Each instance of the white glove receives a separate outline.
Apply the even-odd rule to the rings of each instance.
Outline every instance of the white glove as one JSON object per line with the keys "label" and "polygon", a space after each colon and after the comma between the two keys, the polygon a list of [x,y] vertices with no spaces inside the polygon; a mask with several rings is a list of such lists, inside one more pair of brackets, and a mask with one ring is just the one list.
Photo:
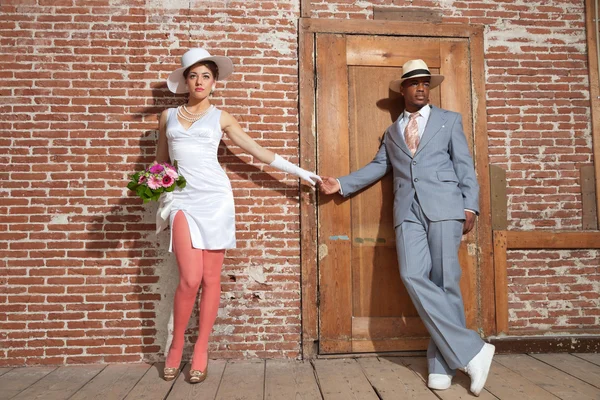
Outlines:
{"label": "white glove", "polygon": [[317,175],[309,171],[303,169],[295,165],[284,159],[277,154],[275,154],[275,160],[269,165],[271,166],[285,172],[290,173],[299,177],[310,183],[313,188],[317,181],[322,182],[322,179]]}

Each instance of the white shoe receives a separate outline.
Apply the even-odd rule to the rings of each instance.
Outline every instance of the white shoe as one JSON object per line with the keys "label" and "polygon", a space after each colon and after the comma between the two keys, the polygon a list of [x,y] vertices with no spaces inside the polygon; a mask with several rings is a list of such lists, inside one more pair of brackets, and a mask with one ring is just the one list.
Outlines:
{"label": "white shoe", "polygon": [[471,378],[471,383],[470,390],[475,396],[479,396],[486,382],[491,365],[495,350],[495,346],[485,343],[483,347],[480,351],[467,365],[464,370]]}
{"label": "white shoe", "polygon": [[447,389],[451,386],[451,382],[453,377],[452,375],[440,374],[428,374],[428,382],[427,386],[431,389],[438,390],[443,390]]}

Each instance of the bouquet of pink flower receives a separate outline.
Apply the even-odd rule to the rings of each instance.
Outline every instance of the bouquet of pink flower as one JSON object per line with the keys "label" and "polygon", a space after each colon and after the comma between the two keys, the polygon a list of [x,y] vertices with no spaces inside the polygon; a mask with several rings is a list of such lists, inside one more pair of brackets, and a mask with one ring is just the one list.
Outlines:
{"label": "bouquet of pink flower", "polygon": [[127,187],[136,193],[139,197],[143,199],[144,203],[153,200],[157,201],[162,193],[174,191],[177,188],[183,188],[187,185],[185,178],[177,172],[177,162],[174,166],[165,162],[154,164],[145,170],[134,173],[131,177]]}

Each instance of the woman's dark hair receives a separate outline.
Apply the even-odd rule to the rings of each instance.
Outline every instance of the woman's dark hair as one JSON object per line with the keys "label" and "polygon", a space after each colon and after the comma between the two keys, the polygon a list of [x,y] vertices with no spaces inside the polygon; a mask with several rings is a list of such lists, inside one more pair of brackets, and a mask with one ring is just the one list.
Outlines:
{"label": "woman's dark hair", "polygon": [[200,61],[187,68],[183,73],[183,76],[187,79],[191,69],[192,69],[199,66],[204,66],[210,70],[215,80],[218,80],[218,73],[219,75],[218,66],[212,61],[208,60],[206,61]]}

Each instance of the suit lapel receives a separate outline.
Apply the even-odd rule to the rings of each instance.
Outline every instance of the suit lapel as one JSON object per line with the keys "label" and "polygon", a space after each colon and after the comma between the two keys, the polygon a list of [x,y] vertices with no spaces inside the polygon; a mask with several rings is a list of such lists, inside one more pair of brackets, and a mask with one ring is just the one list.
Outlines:
{"label": "suit lapel", "polygon": [[447,117],[444,112],[440,109],[434,106],[432,106],[430,115],[424,132],[419,143],[417,150],[415,155],[419,153],[427,144],[441,129],[444,125],[447,119]]}
{"label": "suit lapel", "polygon": [[[401,132],[399,132],[399,124],[397,120],[388,128],[389,136],[393,143],[409,156],[412,158],[413,157],[405,142]],[[398,118],[402,118],[403,113],[402,115]]]}

